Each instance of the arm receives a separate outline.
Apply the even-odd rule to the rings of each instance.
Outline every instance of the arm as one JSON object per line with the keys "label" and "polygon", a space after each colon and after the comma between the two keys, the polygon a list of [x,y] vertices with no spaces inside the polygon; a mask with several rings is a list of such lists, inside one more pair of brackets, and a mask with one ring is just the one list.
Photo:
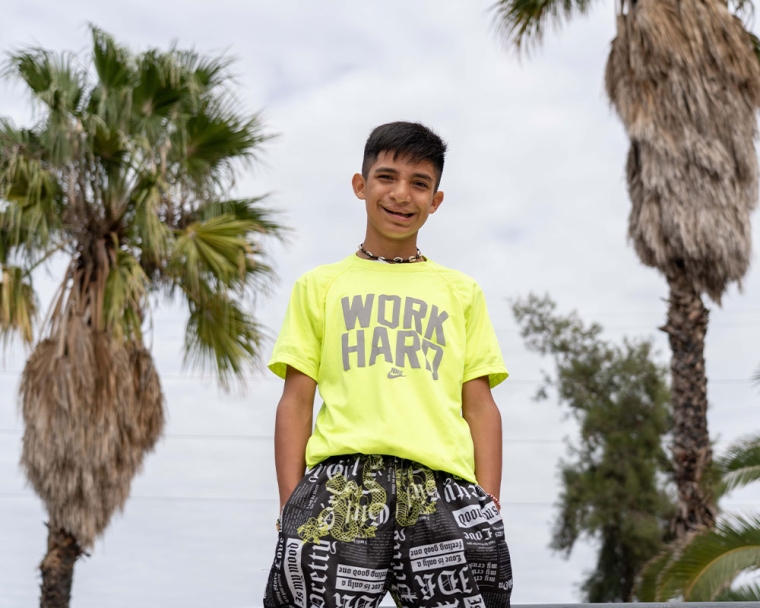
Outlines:
{"label": "arm", "polygon": [[462,389],[462,410],[463,416],[469,426],[474,445],[475,467],[476,479],[485,492],[499,498],[502,468],[502,439],[501,416],[492,396],[489,384],[488,377],[479,377],[463,384]]}
{"label": "arm", "polygon": [[288,365],[283,392],[277,408],[275,427],[275,458],[281,510],[304,474],[306,466],[305,461],[306,444],[312,432],[313,405],[316,387],[316,380]]}

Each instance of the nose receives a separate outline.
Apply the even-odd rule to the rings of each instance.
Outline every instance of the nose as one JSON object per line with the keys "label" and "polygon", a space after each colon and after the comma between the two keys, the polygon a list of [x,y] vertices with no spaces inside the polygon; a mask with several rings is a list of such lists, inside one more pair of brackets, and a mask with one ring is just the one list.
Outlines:
{"label": "nose", "polygon": [[393,200],[399,203],[404,203],[410,201],[410,191],[409,184],[404,180],[399,180],[395,182],[394,187],[390,195]]}

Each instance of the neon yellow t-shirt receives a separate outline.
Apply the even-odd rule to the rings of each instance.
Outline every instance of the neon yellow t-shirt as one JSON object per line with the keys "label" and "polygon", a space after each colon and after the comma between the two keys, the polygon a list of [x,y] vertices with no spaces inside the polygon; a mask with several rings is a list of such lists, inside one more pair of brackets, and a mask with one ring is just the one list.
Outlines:
{"label": "neon yellow t-shirt", "polygon": [[473,444],[468,424],[461,415],[461,384],[486,375],[492,388],[508,377],[481,289],[472,278],[429,260],[421,263],[391,264],[367,260],[352,255],[337,263],[318,267],[302,276],[295,284],[285,318],[268,367],[283,379],[288,365],[315,379],[323,402],[306,449],[306,463],[310,467],[331,456],[356,453],[389,455],[414,460],[432,469],[443,470],[475,483]]}

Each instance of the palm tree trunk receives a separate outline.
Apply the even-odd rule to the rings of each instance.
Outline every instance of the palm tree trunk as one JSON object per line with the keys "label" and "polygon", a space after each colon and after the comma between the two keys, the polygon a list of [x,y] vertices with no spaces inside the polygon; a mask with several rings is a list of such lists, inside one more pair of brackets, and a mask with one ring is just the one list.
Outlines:
{"label": "palm tree trunk", "polygon": [[711,467],[712,455],[707,425],[707,397],[704,355],[704,340],[707,328],[709,312],[684,272],[667,276],[670,294],[667,324],[661,329],[668,334],[672,353],[671,363],[672,385],[672,405],[674,421],[672,453],[678,496],[677,512],[670,528],[677,538],[682,538],[690,531],[701,527],[714,525],[716,513],[711,490],[707,485],[706,474]]}
{"label": "palm tree trunk", "polygon": [[40,566],[42,576],[40,608],[68,608],[70,600],[74,569],[74,564],[82,552],[78,542],[73,536],[62,529],[55,529],[48,524],[48,551]]}

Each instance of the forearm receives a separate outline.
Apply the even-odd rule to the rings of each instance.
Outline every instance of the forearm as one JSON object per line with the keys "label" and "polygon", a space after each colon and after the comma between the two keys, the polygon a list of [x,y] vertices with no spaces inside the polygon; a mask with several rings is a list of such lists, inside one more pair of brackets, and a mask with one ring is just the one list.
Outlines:
{"label": "forearm", "polygon": [[463,393],[463,415],[469,426],[474,446],[475,473],[478,484],[488,493],[499,498],[502,472],[502,428],[501,415],[491,395],[486,379],[478,379],[471,382],[486,383],[469,387],[469,392],[466,384]]}
{"label": "forearm", "polygon": [[474,445],[475,465],[475,473],[478,484],[487,492],[499,498],[502,472],[502,441],[501,418],[498,408],[487,408],[486,415],[481,418],[470,423],[470,427]]}
{"label": "forearm", "polygon": [[305,456],[306,446],[312,431],[312,417],[314,390],[310,388],[306,375],[294,381],[289,370],[283,395],[278,405],[275,424],[275,461],[279,491],[280,509],[282,508],[303,476],[306,468]]}

